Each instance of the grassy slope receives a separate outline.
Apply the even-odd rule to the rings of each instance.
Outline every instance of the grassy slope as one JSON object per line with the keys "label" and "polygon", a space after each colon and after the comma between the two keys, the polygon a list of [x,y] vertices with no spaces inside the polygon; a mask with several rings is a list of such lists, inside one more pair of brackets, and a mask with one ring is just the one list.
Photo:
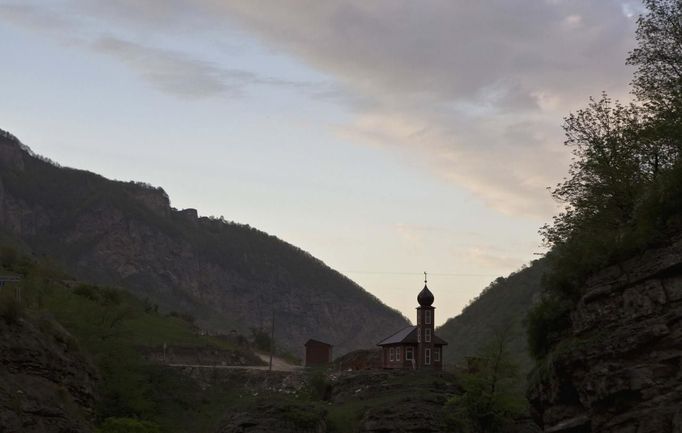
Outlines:
{"label": "grassy slope", "polygon": [[450,364],[461,364],[466,356],[474,356],[482,344],[491,340],[492,336],[498,332],[510,332],[510,346],[523,370],[528,371],[533,367],[528,353],[526,334],[523,322],[535,296],[540,293],[542,276],[545,270],[545,262],[541,259],[505,278],[498,278],[456,317],[448,320],[436,332],[449,343],[445,355]]}

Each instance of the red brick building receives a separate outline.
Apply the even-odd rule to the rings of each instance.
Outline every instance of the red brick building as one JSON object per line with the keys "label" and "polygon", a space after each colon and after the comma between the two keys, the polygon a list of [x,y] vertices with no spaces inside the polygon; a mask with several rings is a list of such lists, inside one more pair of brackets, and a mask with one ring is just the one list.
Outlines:
{"label": "red brick building", "polygon": [[305,360],[304,364],[306,367],[313,366],[321,366],[326,365],[332,362],[332,345],[313,339],[309,339],[305,344]]}
{"label": "red brick building", "polygon": [[443,346],[449,344],[434,334],[435,309],[432,305],[435,298],[428,288],[425,280],[425,285],[417,298],[419,305],[417,309],[417,325],[404,328],[378,343],[382,348],[382,362],[383,368],[396,369],[427,369],[442,370],[444,364],[443,353]]}

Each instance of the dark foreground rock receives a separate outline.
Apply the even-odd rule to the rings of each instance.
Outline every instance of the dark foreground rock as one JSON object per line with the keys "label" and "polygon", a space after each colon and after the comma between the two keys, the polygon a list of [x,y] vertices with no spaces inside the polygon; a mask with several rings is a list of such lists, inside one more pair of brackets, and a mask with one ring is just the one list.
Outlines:
{"label": "dark foreground rock", "polygon": [[[251,381],[251,394],[270,390],[270,394],[259,396],[255,404],[247,404],[233,409],[225,416],[218,433],[263,432],[331,432],[335,431],[437,433],[446,431],[443,421],[443,406],[446,400],[458,391],[453,375],[434,373],[394,372],[375,370],[369,371],[323,374],[323,382],[319,382],[321,376],[314,372],[296,373],[289,378],[274,375],[262,383],[266,386],[258,388],[254,373],[239,380]],[[271,394],[279,389],[279,396]],[[309,398],[311,394],[317,397]]]}
{"label": "dark foreground rock", "polygon": [[322,433],[327,432],[326,411],[320,406],[313,404],[268,400],[263,399],[258,401],[255,405],[244,410],[229,414],[224,420],[217,433]]}
{"label": "dark foreground rock", "polygon": [[94,431],[91,423],[94,412],[95,398],[96,371],[82,355],[70,334],[53,321],[46,319],[33,321],[25,319],[7,321],[0,317],[0,433],[82,433]]}
{"label": "dark foreground rock", "polygon": [[416,433],[434,433],[446,431],[443,414],[443,407],[448,398],[459,392],[454,376],[448,373],[418,372],[404,372],[375,371],[342,374],[335,380],[332,403],[339,404],[362,401],[372,402],[363,411],[357,431],[365,433],[411,432]]}
{"label": "dark foreground rock", "polygon": [[546,433],[682,433],[682,237],[677,237],[667,246],[653,249],[641,256],[604,270],[592,278],[572,317],[573,338],[562,341],[543,367],[537,370],[528,395]]}

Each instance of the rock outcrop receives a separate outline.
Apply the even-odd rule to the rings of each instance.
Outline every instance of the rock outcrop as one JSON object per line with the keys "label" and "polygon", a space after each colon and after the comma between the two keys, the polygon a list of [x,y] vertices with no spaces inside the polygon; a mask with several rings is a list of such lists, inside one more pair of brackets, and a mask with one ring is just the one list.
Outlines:
{"label": "rock outcrop", "polygon": [[9,322],[0,318],[0,432],[15,433],[82,433],[95,431],[92,424],[96,399],[95,388],[97,377],[96,371],[78,349],[73,337],[55,322],[46,318],[40,320],[16,319]]}
{"label": "rock outcrop", "polygon": [[561,342],[535,373],[528,396],[546,433],[682,433],[682,236],[672,238],[670,244],[653,248],[642,255],[606,269],[592,277],[572,316],[572,337]]}
{"label": "rock outcrop", "polygon": [[317,338],[332,343],[336,354],[363,347],[371,347],[388,333],[407,325],[407,320],[351,281],[302,250],[248,226],[227,222],[221,218],[198,217],[194,209],[180,211],[172,207],[164,190],[140,183],[112,181],[89,172],[61,167],[32,153],[11,135],[0,133],[0,238],[13,238],[36,254],[57,258],[68,272],[82,280],[125,287],[141,298],[148,298],[166,312],[173,310],[191,314],[202,328],[226,333],[234,329],[247,336],[252,328],[269,329],[270,318],[274,312],[277,324],[275,338],[279,347],[283,346],[292,353],[299,354],[308,338]]}
{"label": "rock outcrop", "polygon": [[273,401],[266,399],[260,399],[249,409],[232,413],[224,419],[216,433],[270,433],[274,432],[281,433],[324,433],[328,431],[326,423],[326,412],[316,405],[290,401],[289,402]]}
{"label": "rock outcrop", "polygon": [[250,394],[260,396],[254,404],[231,410],[222,421],[217,433],[266,432],[315,432],[350,431],[366,433],[443,433],[447,431],[444,423],[443,405],[458,389],[453,376],[446,373],[417,374],[403,371],[371,371],[334,373],[326,375],[327,388],[322,399],[315,401],[278,397],[275,393],[294,395],[310,392],[312,376],[305,372],[267,374],[266,372],[240,372],[222,370],[210,377],[214,384],[231,383],[226,381],[239,377],[239,383],[249,383]]}

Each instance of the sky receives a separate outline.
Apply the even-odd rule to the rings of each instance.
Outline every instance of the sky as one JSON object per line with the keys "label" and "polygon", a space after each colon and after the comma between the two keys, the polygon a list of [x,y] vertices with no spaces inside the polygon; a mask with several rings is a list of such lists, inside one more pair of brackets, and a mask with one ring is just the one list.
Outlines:
{"label": "sky", "polygon": [[165,188],[175,208],[196,208],[201,215],[214,215],[256,227],[300,247],[360,284],[387,304],[411,318],[427,270],[440,324],[457,313],[496,277],[508,275],[545,252],[538,230],[559,209],[547,190],[566,175],[571,156],[562,139],[562,118],[605,90],[614,98],[627,99],[631,71],[623,64],[634,43],[635,18],[641,7],[635,0],[345,0],[0,0],[0,127],[16,135],[36,152],[67,166],[87,169],[115,179],[143,181]]}

